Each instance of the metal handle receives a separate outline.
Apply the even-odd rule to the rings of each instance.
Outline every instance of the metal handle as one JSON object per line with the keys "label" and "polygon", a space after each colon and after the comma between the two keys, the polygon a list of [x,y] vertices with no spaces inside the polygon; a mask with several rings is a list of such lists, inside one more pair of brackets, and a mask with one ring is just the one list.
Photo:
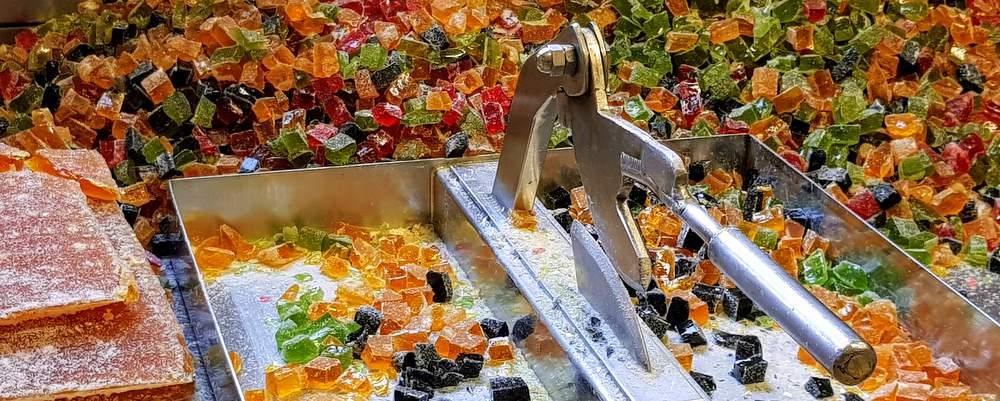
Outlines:
{"label": "metal handle", "polygon": [[722,271],[761,309],[777,322],[795,341],[801,345],[840,382],[849,385],[860,383],[873,372],[876,361],[876,354],[873,348],[810,293],[737,229],[723,227],[698,204],[689,201],[680,212],[680,216],[706,243],[709,259]]}

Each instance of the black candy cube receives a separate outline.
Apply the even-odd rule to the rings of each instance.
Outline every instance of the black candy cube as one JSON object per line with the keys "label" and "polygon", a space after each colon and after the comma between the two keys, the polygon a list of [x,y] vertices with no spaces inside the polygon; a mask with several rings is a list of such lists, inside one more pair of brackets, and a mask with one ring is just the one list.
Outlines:
{"label": "black candy cube", "polygon": [[742,360],[762,357],[762,346],[758,337],[749,335],[742,335],[734,341],[735,357],[736,360]]}
{"label": "black candy cube", "polygon": [[416,367],[425,370],[434,370],[436,367],[438,362],[441,358],[433,344],[427,343],[417,343],[414,349]]}
{"label": "black candy cube", "polygon": [[752,221],[754,213],[761,210],[763,208],[764,196],[764,188],[756,186],[754,186],[747,191],[746,199],[743,203],[743,209],[742,211],[744,220]]}
{"label": "black candy cube", "polygon": [[690,306],[688,301],[679,297],[673,297],[670,301],[669,306],[666,311],[665,318],[666,322],[676,331],[680,332],[680,328],[690,319]]}
{"label": "black candy cube", "polygon": [[445,32],[439,25],[435,25],[420,34],[421,38],[429,44],[434,50],[442,50],[448,48],[450,44]]}
{"label": "black candy cube", "polygon": [[[680,255],[675,256],[674,271],[674,278],[685,276],[694,273],[697,264],[695,260],[689,257],[687,257]],[[694,234],[691,234],[696,237],[698,237]]]}
{"label": "black candy cube", "polygon": [[534,317],[530,315],[527,315],[515,321],[510,337],[512,341],[518,342],[522,341],[534,333],[535,327],[535,321]]}
{"label": "black candy cube", "polygon": [[842,395],[844,396],[844,401],[866,401],[862,397],[854,393],[846,392]]}
{"label": "black candy cube", "polygon": [[669,329],[671,327],[664,318],[660,317],[652,307],[647,305],[648,306],[642,306],[637,308],[637,314],[657,337],[661,337],[665,335]]}
{"label": "black candy cube", "polygon": [[975,65],[967,63],[961,65],[957,68],[956,73],[959,82],[965,91],[981,92],[986,81]]}
{"label": "black candy cube", "polygon": [[974,220],[978,217],[978,213],[975,200],[970,200],[964,205],[962,210],[959,212],[958,216],[963,223],[967,223]]}
{"label": "black candy cube", "polygon": [[821,149],[815,149],[810,151],[808,157],[808,166],[806,171],[809,172],[817,170],[826,164],[827,158],[826,152]]}
{"label": "black candy cube", "polygon": [[432,397],[437,386],[435,385],[439,378],[433,372],[420,368],[407,368],[404,373],[401,381],[404,385],[427,393]]}
{"label": "black candy cube", "polygon": [[752,319],[753,315],[754,306],[752,302],[742,291],[737,288],[724,288],[722,298],[724,311],[730,318],[737,321],[745,319]]}
{"label": "black candy cube", "polygon": [[444,143],[446,157],[451,158],[455,158],[462,157],[467,149],[469,144],[469,135],[463,132],[457,132],[448,138]]}
{"label": "black candy cube", "polygon": [[735,363],[731,375],[740,383],[745,385],[764,382],[765,376],[768,363],[762,357],[756,357],[751,359],[737,360]]}
{"label": "black candy cube", "polygon": [[405,372],[407,368],[416,368],[416,357],[413,351],[404,351],[394,353],[392,361],[394,370],[398,372]]}
{"label": "black candy cube", "polygon": [[489,339],[500,337],[505,337],[510,335],[509,328],[507,322],[500,320],[489,318],[485,318],[480,321],[480,325],[483,331],[485,336]]}
{"label": "black candy cube", "polygon": [[886,210],[898,204],[902,200],[901,196],[891,184],[885,183],[881,183],[872,188],[870,191],[876,200],[882,210]]}
{"label": "black candy cube", "polygon": [[713,333],[713,337],[715,340],[716,344],[720,345],[726,348],[735,349],[737,341],[744,336],[737,334],[730,333],[720,330],[715,330]]}
{"label": "black candy cube", "polygon": [[530,400],[530,392],[526,383],[521,377],[495,377],[490,380],[491,401],[526,401]]}
{"label": "black candy cube", "polygon": [[814,398],[819,399],[833,396],[833,390],[830,379],[815,377],[811,377],[805,384],[805,390],[811,394]]}
{"label": "black candy cube", "polygon": [[662,316],[666,314],[668,309],[666,297],[662,290],[657,287],[646,292],[643,301],[646,304],[650,305],[658,314]]}
{"label": "black candy cube", "polygon": [[1000,274],[1000,254],[996,252],[991,254],[988,262],[988,266],[989,270],[993,273]]}
{"label": "black candy cube", "polygon": [[553,211],[554,215],[553,216],[555,219],[566,232],[569,232],[573,219],[569,213],[567,209],[558,209]]}
{"label": "black candy cube", "polygon": [[484,365],[484,356],[477,354],[463,354],[465,353],[457,355],[456,362],[458,367],[456,371],[466,378],[478,378]]}
{"label": "black candy cube", "polygon": [[567,208],[571,207],[571,193],[562,187],[557,187],[544,196],[544,201],[545,205],[552,209]]}
{"label": "black candy cube", "polygon": [[120,208],[125,218],[130,225],[134,225],[135,222],[138,217],[140,212],[139,208],[133,205],[125,203],[120,204]]}
{"label": "black candy cube", "polygon": [[723,292],[723,288],[716,286],[707,285],[702,283],[697,283],[692,289],[692,293],[707,304],[710,311],[714,311],[722,296]]}
{"label": "black candy cube", "polygon": [[441,358],[436,365],[435,370],[438,374],[442,374],[450,372],[458,372],[458,365],[455,361],[445,358]]}
{"label": "black candy cube", "polygon": [[423,391],[415,389],[402,386],[397,386],[394,391],[393,400],[396,401],[427,401],[430,399],[430,395]]}
{"label": "black candy cube", "polygon": [[710,160],[698,160],[690,163],[688,167],[688,179],[694,182],[698,182],[702,181],[705,177],[710,168]]}
{"label": "black candy cube", "polygon": [[824,166],[816,170],[807,173],[807,177],[825,187],[831,183],[839,186],[841,190],[846,191],[851,187],[852,183],[851,179],[846,169],[842,168],[832,168]]}
{"label": "black candy cube", "polygon": [[700,329],[694,321],[689,319],[685,323],[678,327],[678,332],[680,335],[682,342],[689,344],[693,347],[697,347],[702,345],[706,345],[707,341],[702,333]]}
{"label": "black candy cube", "polygon": [[716,385],[713,377],[709,375],[700,373],[699,372],[691,371],[690,374],[694,380],[705,392],[710,394],[716,390]]}
{"label": "black candy cube", "polygon": [[356,311],[354,318],[355,323],[359,324],[361,328],[369,333],[377,333],[383,319],[381,312],[370,306],[363,306]]}
{"label": "black candy cube", "polygon": [[437,382],[435,383],[438,388],[458,386],[464,378],[463,374],[456,372],[445,372],[440,375]]}
{"label": "black candy cube", "polygon": [[433,292],[433,301],[439,303],[448,302],[452,299],[453,293],[453,286],[449,275],[445,272],[440,272],[431,270],[426,273],[426,279],[427,283],[431,288]]}
{"label": "black candy cube", "polygon": [[167,256],[176,254],[182,246],[183,241],[179,233],[161,233],[153,236],[151,240],[151,246],[153,253],[159,256]]}
{"label": "black candy cube", "polygon": [[704,244],[704,240],[688,226],[686,224],[680,234],[678,241],[684,249],[687,249],[696,252],[701,249]]}

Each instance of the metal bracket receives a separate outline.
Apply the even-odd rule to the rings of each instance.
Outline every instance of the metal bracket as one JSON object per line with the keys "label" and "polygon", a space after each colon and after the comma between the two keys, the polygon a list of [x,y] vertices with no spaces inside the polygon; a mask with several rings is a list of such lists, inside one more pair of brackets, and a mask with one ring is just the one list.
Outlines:
{"label": "metal bracket", "polygon": [[[548,140],[556,114],[572,130],[575,154],[583,183],[589,196],[591,214],[609,263],[616,270],[624,283],[638,292],[643,292],[652,279],[651,264],[641,233],[626,204],[629,187],[625,188],[625,177],[630,177],[649,188],[705,241],[711,261],[731,278],[742,291],[782,327],[838,380],[846,384],[858,384],[875,369],[875,352],[867,343],[739,231],[723,229],[699,204],[688,197],[685,184],[686,170],[680,156],[653,140],[648,134],[620,117],[608,104],[605,80],[609,73],[601,31],[593,25],[585,27],[573,23],[554,40],[534,53],[523,66],[510,114],[510,123],[492,194],[507,209],[532,209]],[[598,284],[608,286],[607,280],[597,274]],[[623,321],[622,331],[627,335],[630,325]]]}

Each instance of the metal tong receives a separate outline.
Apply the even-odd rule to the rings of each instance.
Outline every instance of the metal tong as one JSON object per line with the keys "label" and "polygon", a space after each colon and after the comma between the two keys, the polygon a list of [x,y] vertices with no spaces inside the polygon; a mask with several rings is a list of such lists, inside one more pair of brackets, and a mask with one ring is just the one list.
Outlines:
{"label": "metal tong", "polygon": [[[572,131],[576,157],[583,183],[589,196],[593,220],[606,256],[625,284],[642,294],[652,277],[651,263],[640,232],[625,203],[629,189],[625,176],[644,185],[705,241],[708,258],[730,278],[756,305],[770,316],[840,382],[850,385],[860,383],[873,371],[876,360],[874,349],[737,229],[721,227],[687,192],[686,168],[680,156],[612,112],[607,102],[606,81],[609,71],[605,44],[598,28],[573,23],[550,42],[538,49],[523,63],[510,112],[509,124],[492,194],[507,209],[532,210],[547,145],[556,118]],[[622,288],[619,283],[607,283]]]}

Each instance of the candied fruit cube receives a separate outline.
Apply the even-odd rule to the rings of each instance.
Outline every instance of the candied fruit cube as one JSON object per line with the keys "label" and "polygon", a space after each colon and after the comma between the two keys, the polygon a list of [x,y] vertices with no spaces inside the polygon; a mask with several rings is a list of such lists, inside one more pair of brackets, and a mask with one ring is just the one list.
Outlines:
{"label": "candied fruit cube", "polygon": [[291,365],[279,367],[273,366],[267,368],[265,372],[265,379],[267,392],[273,397],[277,399],[290,399],[301,392],[305,385],[305,379],[302,368],[296,365]]}
{"label": "candied fruit cube", "polygon": [[488,354],[491,362],[498,362],[500,363],[512,360],[514,359],[514,346],[508,338],[500,337],[502,338],[494,338],[489,340],[488,350]]}
{"label": "candied fruit cube", "polygon": [[369,337],[364,350],[361,355],[362,359],[369,368],[375,370],[383,370],[392,368],[392,357],[394,352],[393,337],[388,335],[373,335]]}
{"label": "candied fruit cube", "polygon": [[335,382],[339,377],[343,371],[340,361],[336,359],[323,356],[319,356],[308,363],[303,367],[306,378],[306,388],[316,390],[328,390],[333,388]]}

